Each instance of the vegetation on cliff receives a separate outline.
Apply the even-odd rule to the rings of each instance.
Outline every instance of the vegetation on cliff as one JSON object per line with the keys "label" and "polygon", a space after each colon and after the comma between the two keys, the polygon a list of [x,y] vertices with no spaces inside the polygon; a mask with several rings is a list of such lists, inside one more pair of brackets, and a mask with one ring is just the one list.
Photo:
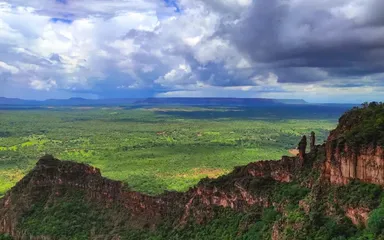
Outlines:
{"label": "vegetation on cliff", "polygon": [[349,145],[358,147],[358,146],[370,144],[384,146],[384,103],[371,102],[373,103],[365,103],[360,107],[356,107],[351,110],[347,112],[340,118],[339,123],[339,131],[343,131],[342,137],[343,135]]}
{"label": "vegetation on cliff", "polygon": [[[324,194],[320,201],[311,199],[311,195],[294,196],[286,191],[275,192],[282,204],[267,208],[257,206],[250,208],[245,212],[238,212],[228,208],[214,207],[210,218],[203,223],[197,224],[192,218],[185,226],[177,227],[169,223],[173,220],[165,217],[164,222],[155,229],[140,229],[129,227],[123,224],[116,226],[110,224],[116,222],[114,218],[113,209],[103,209],[96,205],[88,202],[84,202],[78,193],[59,198],[54,204],[36,204],[29,212],[25,214],[22,221],[18,226],[20,230],[25,231],[32,236],[50,236],[54,239],[86,239],[110,236],[120,236],[120,239],[150,239],[157,240],[202,239],[206,240],[225,239],[271,239],[274,231],[278,232],[279,239],[305,240],[309,239],[326,240],[344,239],[359,240],[375,240],[383,238],[383,208],[377,208],[371,214],[366,228],[362,225],[356,227],[344,214],[342,202],[330,206],[332,193],[342,198],[343,194],[338,195],[338,188],[329,188],[330,194]],[[299,201],[305,201],[312,207],[308,213],[299,205]],[[360,192],[349,192],[357,198],[366,199],[365,195]],[[371,204],[362,200],[359,204]],[[329,207],[333,212],[327,213]],[[354,183],[354,188],[359,183]]]}
{"label": "vegetation on cliff", "polygon": [[53,202],[49,202],[47,198],[42,197],[34,203],[30,210],[25,214],[19,224],[19,228],[27,232],[31,236],[51,236],[52,238],[63,239],[74,239],[72,240],[88,239],[92,236],[98,235],[101,233],[107,233],[111,228],[110,224],[111,220],[108,216],[104,216],[104,210],[96,205],[85,201],[82,191],[77,190],[75,191],[72,190],[54,200]]}
{"label": "vegetation on cliff", "polygon": [[0,240],[12,240],[13,238],[8,234],[0,234]]}
{"label": "vegetation on cliff", "polygon": [[[311,146],[311,152],[303,154],[306,147],[302,147],[300,157],[285,157],[280,161],[269,161],[252,163],[242,167],[236,167],[233,172],[215,179],[205,178],[195,187],[183,193],[167,192],[158,196],[147,196],[122,187],[121,183],[103,178],[98,170],[90,166],[73,162],[62,162],[47,156],[40,160],[35,168],[14,187],[0,202],[0,232],[12,233],[17,238],[23,237],[30,238],[43,236],[49,239],[150,239],[154,240],[203,239],[222,239],[311,240],[384,240],[384,192],[382,186],[354,179],[338,184],[332,184],[324,170],[328,163],[327,154],[327,144]],[[372,131],[360,134],[355,131],[374,123],[371,114],[381,119],[384,105],[373,103],[346,113],[340,120],[340,124],[331,134],[330,141],[342,138],[348,139],[349,134],[355,132],[353,143],[363,145],[380,144],[382,123],[374,125],[379,134],[371,135]],[[4,235],[0,239],[9,237]]]}
{"label": "vegetation on cliff", "polygon": [[[383,226],[384,221],[383,208],[383,189],[376,185],[354,181],[344,186],[334,186],[322,181],[318,165],[322,163],[323,148],[319,146],[316,151],[306,155],[305,165],[293,171],[294,179],[290,182],[280,182],[268,177],[252,177],[245,171],[246,167],[240,168],[229,175],[215,180],[206,179],[198,185],[207,191],[200,197],[205,197],[212,189],[216,189],[217,193],[213,193],[213,197],[222,198],[221,192],[231,195],[235,194],[240,184],[242,189],[250,196],[235,201],[243,202],[232,209],[228,207],[222,207],[212,202],[208,205],[203,204],[204,200],[195,201],[190,207],[191,214],[185,223],[180,225],[181,215],[177,212],[184,212],[185,204],[195,194],[194,190],[177,198],[160,196],[159,201],[172,201],[171,209],[181,207],[181,211],[170,211],[162,216],[161,221],[152,226],[140,223],[142,219],[140,214],[145,215],[147,206],[142,212],[131,217],[130,212],[118,200],[111,205],[92,197],[92,192],[75,186],[83,183],[72,182],[67,185],[56,185],[41,187],[30,185],[31,181],[42,181],[47,178],[41,174],[50,174],[47,179],[56,179],[56,171],[62,180],[67,181],[63,176],[73,176],[73,179],[87,179],[92,182],[97,181],[97,177],[78,176],[81,169],[86,172],[93,168],[68,162],[59,163],[63,170],[57,171],[48,167],[39,167],[9,194],[17,209],[25,209],[17,222],[16,229],[29,237],[38,236],[49,236],[53,239],[111,239],[118,236],[122,239],[176,240],[181,239],[269,239],[306,240],[310,239],[323,240],[376,240],[384,237]],[[371,212],[367,220],[361,219],[354,225],[351,216],[347,216],[348,209],[367,209]],[[249,205],[245,202],[246,198],[253,199],[262,199],[262,204],[254,203]],[[51,166],[60,166],[54,161]],[[24,205],[32,201],[30,206]]]}

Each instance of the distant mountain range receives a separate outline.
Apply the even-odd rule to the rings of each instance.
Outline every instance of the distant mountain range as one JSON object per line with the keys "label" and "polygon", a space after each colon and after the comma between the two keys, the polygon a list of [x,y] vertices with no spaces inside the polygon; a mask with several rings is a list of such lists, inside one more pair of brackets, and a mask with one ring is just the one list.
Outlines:
{"label": "distant mountain range", "polygon": [[139,99],[88,99],[80,98],[58,99],[50,99],[42,101],[34,100],[27,100],[16,98],[8,98],[0,97],[0,105],[17,106],[115,106],[131,104],[135,103]]}
{"label": "distant mountain range", "polygon": [[194,106],[252,106],[267,105],[290,104],[307,104],[307,102],[301,99],[277,99],[255,98],[157,98],[135,99],[130,98],[118,99],[87,99],[81,98],[59,99],[50,99],[42,101],[32,100],[26,100],[15,98],[10,98],[0,97],[0,105],[7,106],[113,106],[136,105],[171,105]]}
{"label": "distant mountain range", "polygon": [[301,99],[276,99],[254,98],[148,98],[141,101],[137,101],[136,104],[160,105],[193,105],[216,106],[255,106],[259,105],[282,104],[307,104],[307,102]]}

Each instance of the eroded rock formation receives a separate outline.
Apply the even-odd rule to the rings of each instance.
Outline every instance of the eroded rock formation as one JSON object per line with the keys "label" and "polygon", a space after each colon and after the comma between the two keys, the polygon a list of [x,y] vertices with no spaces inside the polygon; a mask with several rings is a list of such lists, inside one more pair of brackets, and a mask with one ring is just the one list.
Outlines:
{"label": "eroded rock formation", "polygon": [[[121,182],[107,179],[101,176],[100,170],[85,164],[57,160],[51,156],[44,156],[37,162],[36,167],[17,184],[2,200],[0,204],[0,233],[9,233],[15,236],[21,236],[16,227],[18,221],[29,208],[41,192],[48,193],[48,198],[55,198],[64,195],[68,189],[76,189],[84,192],[87,199],[105,207],[118,206],[125,211],[126,218],[135,218],[135,228],[149,227],[153,228],[163,221],[164,216],[174,216],[175,225],[185,224],[191,217],[201,223],[209,216],[213,206],[228,207],[239,211],[243,211],[254,205],[266,207],[277,204],[270,200],[267,191],[252,192],[250,185],[278,182],[290,182],[296,177],[294,173],[300,170],[301,165],[299,159],[295,157],[283,157],[281,161],[265,161],[253,163],[243,167],[238,167],[231,173],[216,180],[204,180],[196,187],[184,193],[169,192],[155,197],[128,190]],[[253,179],[261,179],[259,183],[254,182]],[[26,196],[21,200],[19,196]]]}
{"label": "eroded rock formation", "polygon": [[370,211],[371,213],[371,209],[362,207],[354,208],[353,208],[350,207],[345,210],[346,215],[350,220],[351,218],[352,223],[357,226],[366,226],[369,216]]}
{"label": "eroded rock formation", "polygon": [[[331,183],[338,184],[346,184],[354,179],[369,183],[384,185],[384,151],[383,147],[374,143],[359,145],[348,143],[343,135],[351,128],[351,125],[346,124],[346,126],[340,123],[337,128],[331,132],[325,145],[326,151],[326,160],[324,168],[324,174],[326,178],[328,178]],[[342,117],[341,120],[346,121]]]}
{"label": "eroded rock formation", "polygon": [[346,184],[352,180],[357,179],[369,183],[384,185],[384,149],[380,146],[368,145],[370,146],[364,146],[357,149],[337,140],[329,140],[326,145],[326,160],[324,173],[327,178],[329,178],[330,182],[336,184]]}
{"label": "eroded rock formation", "polygon": [[312,131],[311,133],[310,140],[310,150],[311,152],[315,151],[316,145],[315,146],[316,142],[316,139],[315,132]]}
{"label": "eroded rock formation", "polygon": [[298,145],[299,154],[299,158],[301,163],[302,166],[303,164],[305,159],[307,143],[307,139],[305,135],[304,135]]}

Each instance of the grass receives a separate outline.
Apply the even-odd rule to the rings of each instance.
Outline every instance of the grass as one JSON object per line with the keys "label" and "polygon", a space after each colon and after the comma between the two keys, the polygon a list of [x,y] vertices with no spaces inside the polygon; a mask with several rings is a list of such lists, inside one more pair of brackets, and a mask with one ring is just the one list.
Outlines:
{"label": "grass", "polygon": [[173,107],[152,109],[106,108],[76,109],[61,108],[20,111],[21,110],[0,110],[0,169],[2,173],[0,179],[0,196],[11,187],[29,170],[33,167],[38,158],[44,154],[49,153],[62,160],[71,160],[88,163],[100,168],[104,176],[128,183],[133,189],[150,194],[158,194],[166,190],[184,191],[205,177],[217,177],[230,171],[236,166],[262,160],[278,159],[283,155],[289,155],[289,150],[295,148],[302,135],[315,130],[319,141],[324,140],[328,133],[336,124],[336,114],[314,115],[297,107],[296,114],[285,112],[280,109],[263,109],[187,108],[177,108]]}

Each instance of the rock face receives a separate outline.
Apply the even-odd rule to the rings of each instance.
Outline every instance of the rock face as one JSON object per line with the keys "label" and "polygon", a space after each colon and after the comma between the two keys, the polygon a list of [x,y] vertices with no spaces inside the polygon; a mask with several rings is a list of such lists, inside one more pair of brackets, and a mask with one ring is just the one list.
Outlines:
{"label": "rock face", "polygon": [[[101,176],[100,170],[89,165],[66,161],[60,161],[51,156],[44,156],[37,162],[36,167],[17,184],[0,202],[0,233],[9,233],[17,238],[21,236],[17,229],[17,223],[24,213],[30,209],[37,196],[43,192],[49,194],[48,198],[59,197],[65,193],[66,189],[76,189],[84,192],[87,199],[107,208],[111,206],[118,206],[125,214],[127,218],[135,218],[135,228],[149,227],[153,228],[162,222],[165,216],[172,216],[176,226],[185,223],[192,217],[198,222],[203,222],[210,213],[213,206],[227,207],[241,211],[255,205],[267,207],[273,205],[267,195],[260,192],[256,195],[248,190],[250,182],[253,178],[265,179],[269,182],[291,182],[295,177],[294,172],[300,169],[300,161],[294,157],[285,157],[280,161],[267,161],[252,163],[246,166],[237,168],[230,174],[215,181],[207,180],[202,182],[196,187],[185,193],[170,192],[155,197],[127,190],[121,182],[107,179]],[[26,197],[20,199],[21,195]]]}
{"label": "rock face", "polygon": [[306,135],[305,137],[304,135],[298,145],[299,154],[299,158],[301,163],[301,165],[303,165],[306,153],[307,141]]}
{"label": "rock face", "polygon": [[311,152],[315,151],[316,145],[315,146],[316,142],[316,139],[315,132],[312,131],[311,133],[310,140],[310,150]]}
{"label": "rock face", "polygon": [[326,145],[326,160],[324,174],[330,181],[331,183],[338,184],[348,184],[351,180],[356,179],[369,183],[384,185],[384,151],[382,147],[372,145],[363,147],[356,149],[336,140],[329,140]]}
{"label": "rock face", "polygon": [[338,184],[346,184],[354,179],[369,183],[384,185],[384,156],[383,141],[379,141],[384,138],[384,123],[383,119],[384,113],[384,104],[370,103],[372,104],[366,104],[361,108],[355,108],[347,112],[340,118],[337,128],[331,131],[326,143],[326,160],[324,168],[324,175],[331,183]]}
{"label": "rock face", "polygon": [[[0,204],[0,233],[9,233],[17,238],[20,233],[15,229],[17,221],[23,215],[25,210],[29,209],[33,203],[42,193],[49,194],[48,198],[59,197],[68,189],[76,189],[85,193],[86,198],[99,204],[107,208],[113,204],[117,204],[126,210],[128,216],[140,216],[141,220],[147,224],[155,224],[167,208],[168,204],[174,204],[170,201],[158,201],[159,199],[141,194],[136,192],[124,190],[121,182],[110,180],[102,177],[99,169],[83,164],[56,160],[51,156],[45,156],[38,161],[35,168],[18,183],[2,200]],[[19,198],[23,195],[23,199]]]}
{"label": "rock face", "polygon": [[346,211],[346,216],[352,221],[354,225],[367,225],[368,217],[369,219],[369,214],[371,210],[367,208],[360,207],[358,208],[347,208]]}
{"label": "rock face", "polygon": [[382,146],[372,143],[360,145],[351,145],[344,137],[345,133],[349,131],[353,125],[343,117],[339,120],[347,123],[345,124],[340,123],[336,129],[331,132],[325,145],[326,151],[326,160],[324,168],[324,175],[332,184],[346,184],[354,179],[369,183],[384,185],[384,150]]}

